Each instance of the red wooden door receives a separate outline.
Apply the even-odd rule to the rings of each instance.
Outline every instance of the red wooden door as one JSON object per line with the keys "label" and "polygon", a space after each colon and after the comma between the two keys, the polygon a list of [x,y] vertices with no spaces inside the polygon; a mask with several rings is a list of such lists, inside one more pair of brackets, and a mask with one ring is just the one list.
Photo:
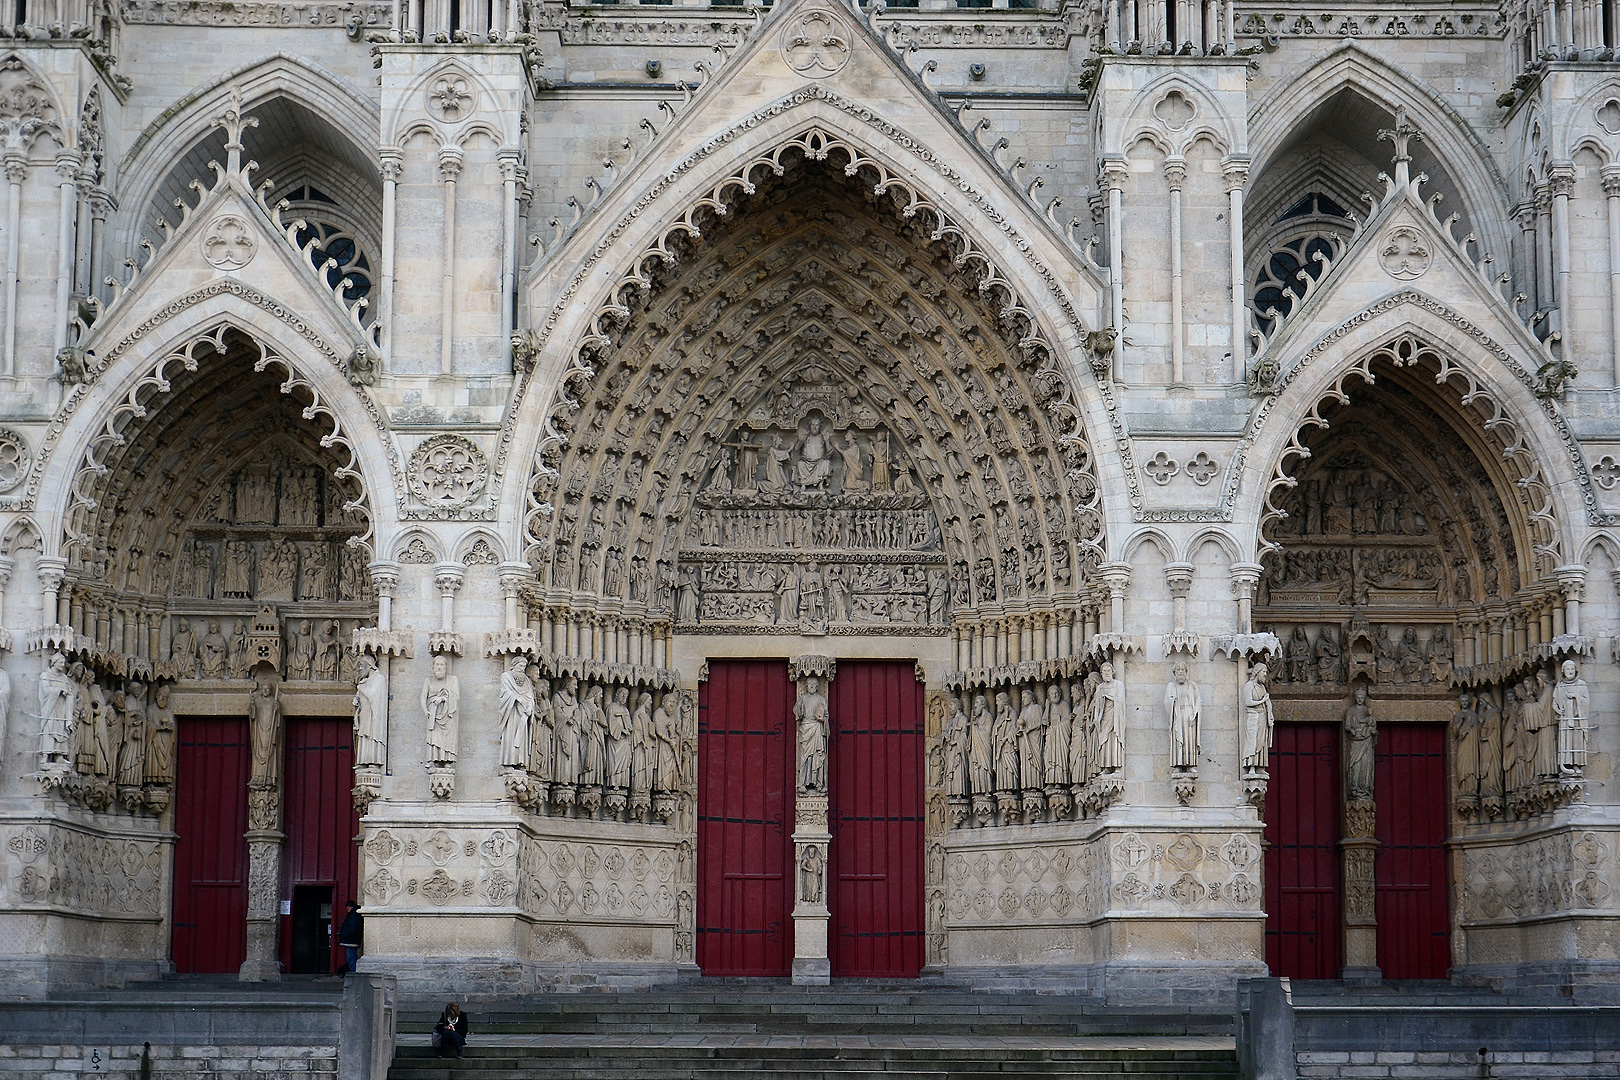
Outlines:
{"label": "red wooden door", "polygon": [[792,710],[796,695],[784,661],[709,661],[709,679],[700,685],[698,712],[698,878],[696,959],[706,975],[780,976],[790,974],[793,954],[793,886],[794,742]]}
{"label": "red wooden door", "polygon": [[1266,961],[1272,975],[1301,979],[1337,979],[1342,963],[1340,840],[1339,726],[1335,724],[1287,724],[1278,724],[1270,757],[1265,830]]}
{"label": "red wooden door", "polygon": [[1378,964],[1385,979],[1445,978],[1450,963],[1448,881],[1445,845],[1448,826],[1446,767],[1446,724],[1394,723],[1379,727],[1375,756],[1376,835],[1380,843],[1375,863]]}
{"label": "red wooden door", "polygon": [[176,970],[182,973],[229,973],[239,970],[246,953],[247,867],[245,833],[247,826],[246,792],[251,762],[248,725],[245,718],[182,718],[179,722],[174,823],[176,833],[171,954]]}
{"label": "red wooden door", "polygon": [[[328,961],[321,973],[336,971],[344,959],[336,943],[336,926],[341,924],[347,900],[357,899],[357,849],[354,843],[360,826],[352,801],[353,767],[352,718],[289,718],[286,723],[284,830],[288,838],[284,856],[284,898],[294,898],[297,888],[320,887],[331,889],[327,922],[332,932],[324,950]],[[284,970],[294,971],[292,914],[282,917],[281,947]]]}
{"label": "red wooden door", "polygon": [[923,963],[923,767],[924,745],[922,688],[916,678],[914,662],[840,662],[831,686],[830,807],[831,840],[830,951],[832,975],[907,977],[918,976]]}

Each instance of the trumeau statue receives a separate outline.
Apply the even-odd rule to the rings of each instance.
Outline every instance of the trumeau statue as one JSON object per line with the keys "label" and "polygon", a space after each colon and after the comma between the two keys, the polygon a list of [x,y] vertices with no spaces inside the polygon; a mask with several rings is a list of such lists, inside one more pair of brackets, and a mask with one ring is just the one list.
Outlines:
{"label": "trumeau statue", "polygon": [[362,654],[359,661],[360,673],[354,698],[355,761],[356,766],[385,766],[387,750],[387,677],[380,669],[375,658],[369,654]]}
{"label": "trumeau statue", "polygon": [[1374,748],[1377,732],[1377,723],[1367,702],[1366,687],[1359,685],[1354,689],[1352,703],[1347,707],[1344,719],[1344,751],[1345,797],[1351,800],[1372,799],[1374,786]]}
{"label": "trumeau statue", "polygon": [[433,764],[450,764],[456,762],[458,745],[460,681],[449,669],[449,658],[441,653],[433,657],[432,674],[424,681],[420,696],[420,702],[427,719],[427,760]]}
{"label": "trumeau statue", "polygon": [[257,680],[248,705],[251,751],[251,767],[250,782],[273,787],[280,779],[282,733],[281,728],[282,708],[276,676],[262,673]]}
{"label": "trumeau statue", "polygon": [[802,792],[825,792],[827,788],[827,762],[829,727],[829,713],[827,699],[821,691],[819,677],[809,675],[804,682],[804,688],[798,696],[793,710],[797,723],[798,771],[798,789]]}

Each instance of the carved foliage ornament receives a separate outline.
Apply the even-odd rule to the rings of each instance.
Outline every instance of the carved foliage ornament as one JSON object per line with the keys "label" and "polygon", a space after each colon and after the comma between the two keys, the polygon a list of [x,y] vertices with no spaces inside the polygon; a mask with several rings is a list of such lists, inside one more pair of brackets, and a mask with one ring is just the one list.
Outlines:
{"label": "carved foliage ornament", "polygon": [[7,150],[25,151],[39,135],[55,127],[54,107],[49,92],[18,58],[11,57],[0,63],[0,140]]}
{"label": "carved foliage ornament", "polygon": [[424,441],[412,455],[408,476],[410,488],[414,496],[423,503],[436,509],[455,509],[468,505],[483,492],[488,482],[488,465],[483,451],[468,439],[455,435],[439,435]]}

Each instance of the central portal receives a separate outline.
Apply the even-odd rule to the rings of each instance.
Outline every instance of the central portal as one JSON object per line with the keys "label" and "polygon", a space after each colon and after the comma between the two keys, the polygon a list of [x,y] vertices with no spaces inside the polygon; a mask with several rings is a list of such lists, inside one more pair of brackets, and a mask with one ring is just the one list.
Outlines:
{"label": "central portal", "polygon": [[[705,975],[786,976],[793,963],[794,864],[792,843],[796,746],[795,693],[786,661],[712,660],[699,696],[698,913],[697,960]],[[923,963],[924,710],[914,661],[839,662],[827,696],[830,727],[828,782],[830,843],[827,855],[830,964],[833,976],[916,977]]]}

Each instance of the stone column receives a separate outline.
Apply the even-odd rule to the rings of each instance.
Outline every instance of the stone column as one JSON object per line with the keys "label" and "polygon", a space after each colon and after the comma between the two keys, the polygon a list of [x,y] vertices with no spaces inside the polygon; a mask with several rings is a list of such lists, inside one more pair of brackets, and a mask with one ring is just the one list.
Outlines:
{"label": "stone column", "polygon": [[1601,182],[1606,199],[1610,264],[1611,348],[1616,386],[1620,386],[1620,164],[1611,163],[1602,167]]}
{"label": "stone column", "polygon": [[[1231,155],[1222,160],[1222,168],[1229,201],[1229,239],[1231,259],[1231,352],[1234,381],[1241,383],[1245,380],[1247,345],[1247,313],[1246,298],[1247,288],[1244,257],[1243,196],[1251,159],[1246,155]],[[1231,41],[1230,15],[1228,15],[1227,40]]]}
{"label": "stone column", "polygon": [[828,781],[831,731],[825,690],[835,675],[835,658],[808,654],[790,660],[789,674],[799,688],[795,706],[796,784],[793,876],[795,941],[792,980],[795,985],[827,985],[830,981],[828,882],[830,875],[829,847],[830,843]]}
{"label": "stone column", "polygon": [[458,147],[446,146],[439,153],[438,168],[443,184],[443,242],[441,284],[441,329],[440,374],[453,375],[454,311],[456,254],[455,220],[457,181],[463,165],[463,155]]}
{"label": "stone column", "polygon": [[282,830],[282,787],[283,721],[278,677],[271,666],[260,664],[255,671],[256,682],[250,698],[248,714],[252,752],[252,768],[248,788],[248,827],[245,837],[248,847],[247,956],[238,973],[241,981],[272,981],[280,979],[279,934],[282,847],[286,839]]}
{"label": "stone column", "polygon": [[0,374],[11,376],[17,374],[16,357],[18,283],[20,268],[20,221],[22,184],[27,172],[28,163],[25,154],[19,151],[8,151],[4,158],[4,166],[9,186],[9,196],[7,225],[8,245],[4,295],[5,315],[3,364]]}
{"label": "stone column", "polygon": [[378,319],[380,326],[380,341],[385,362],[391,362],[392,325],[394,305],[397,213],[396,206],[398,181],[402,171],[403,152],[394,147],[384,147],[379,152],[381,174],[384,182],[382,216],[381,293],[381,301]]}
{"label": "stone column", "polygon": [[[1186,176],[1186,161],[1179,154],[1166,158],[1163,167],[1170,195],[1169,228],[1171,275],[1171,338],[1172,386],[1185,385],[1184,370],[1184,346],[1182,230],[1182,191]],[[1184,23],[1178,23],[1178,29],[1184,31]],[[1184,6],[1179,6],[1184,13]]]}
{"label": "stone column", "polygon": [[1548,171],[1553,198],[1554,255],[1556,282],[1556,297],[1561,313],[1559,329],[1564,335],[1564,356],[1570,356],[1568,340],[1571,328],[1573,310],[1569,293],[1569,283],[1571,268],[1569,206],[1574,184],[1575,174],[1573,163],[1568,161],[1554,162]]}
{"label": "stone column", "polygon": [[59,179],[58,270],[56,288],[56,320],[53,337],[53,355],[68,344],[69,311],[72,291],[75,251],[74,236],[78,207],[77,173],[82,159],[76,151],[65,151],[57,156],[55,164]]}
{"label": "stone column", "polygon": [[1122,188],[1128,173],[1128,163],[1122,155],[1108,155],[1104,160],[1102,168],[1102,183],[1106,190],[1108,205],[1109,262],[1111,303],[1111,324],[1117,333],[1115,340],[1111,378],[1118,381],[1122,376],[1121,365],[1124,331],[1123,296],[1122,207]]}
{"label": "stone column", "polygon": [[1341,851],[1343,883],[1343,938],[1345,962],[1343,977],[1348,981],[1377,982],[1382,976],[1377,964],[1376,908],[1375,904],[1376,810],[1372,792],[1372,766],[1377,724],[1370,707],[1357,701],[1354,695],[1367,689],[1365,680],[1354,681],[1351,702],[1346,711],[1343,735],[1343,773],[1344,777]]}
{"label": "stone column", "polygon": [[522,151],[515,148],[504,148],[497,153],[503,180],[503,242],[499,292],[501,347],[505,351],[507,363],[511,364],[511,340],[513,329],[513,286],[516,269],[518,229],[518,177]]}

